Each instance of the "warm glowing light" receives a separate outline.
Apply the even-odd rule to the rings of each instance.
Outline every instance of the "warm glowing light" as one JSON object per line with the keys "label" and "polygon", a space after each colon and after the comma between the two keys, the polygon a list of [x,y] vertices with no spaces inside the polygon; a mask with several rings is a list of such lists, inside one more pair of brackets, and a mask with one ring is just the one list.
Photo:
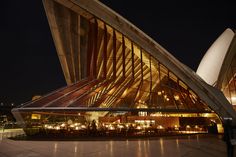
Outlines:
{"label": "warm glowing light", "polygon": [[138,131],[139,130],[142,129],[141,126],[137,126]]}
{"label": "warm glowing light", "polygon": [[178,125],[174,125],[174,130],[178,131],[179,130]]}
{"label": "warm glowing light", "polygon": [[236,102],[236,97],[234,96],[231,97],[232,104],[235,104]]}
{"label": "warm glowing light", "polygon": [[127,93],[127,89],[126,89],[123,94],[126,95]]}
{"label": "warm glowing light", "polygon": [[210,121],[214,123],[216,123],[216,121],[212,119]]}
{"label": "warm glowing light", "polygon": [[115,127],[111,125],[109,126],[109,130],[115,130]]}
{"label": "warm glowing light", "polygon": [[85,125],[81,125],[81,128],[85,129],[87,127]]}
{"label": "warm glowing light", "polygon": [[65,127],[65,123],[63,123],[62,122],[61,127]]}
{"label": "warm glowing light", "polygon": [[73,124],[76,126],[77,126],[80,124],[78,123]]}
{"label": "warm glowing light", "polygon": [[163,94],[159,91],[158,94],[159,96]]}
{"label": "warm glowing light", "polygon": [[141,116],[147,116],[147,112],[140,111],[139,113],[138,111],[138,115]]}
{"label": "warm glowing light", "polygon": [[79,130],[79,127],[77,126],[76,125],[75,130]]}
{"label": "warm glowing light", "polygon": [[75,127],[75,125],[73,124],[71,124],[70,127]]}
{"label": "warm glowing light", "polygon": [[41,115],[39,114],[32,114],[31,117],[31,119],[41,119]]}
{"label": "warm glowing light", "polygon": [[186,128],[190,128],[189,124],[188,126],[187,124]]}
{"label": "warm glowing light", "polygon": [[169,101],[169,98],[166,98],[167,101]]}
{"label": "warm glowing light", "polygon": [[56,130],[60,130],[60,127],[58,126],[55,127]]}
{"label": "warm glowing light", "polygon": [[54,128],[50,125],[46,128],[50,129]]}
{"label": "warm glowing light", "polygon": [[179,100],[179,96],[177,95],[175,95],[174,98],[175,100]]}
{"label": "warm glowing light", "polygon": [[121,129],[125,127],[122,125],[118,125],[118,129],[119,128]]}
{"label": "warm glowing light", "polygon": [[160,125],[156,128],[159,129],[163,129],[165,128],[161,125]]}
{"label": "warm glowing light", "polygon": [[[137,104],[139,105],[135,108],[148,108],[146,104]],[[143,103],[145,103],[144,101]]]}

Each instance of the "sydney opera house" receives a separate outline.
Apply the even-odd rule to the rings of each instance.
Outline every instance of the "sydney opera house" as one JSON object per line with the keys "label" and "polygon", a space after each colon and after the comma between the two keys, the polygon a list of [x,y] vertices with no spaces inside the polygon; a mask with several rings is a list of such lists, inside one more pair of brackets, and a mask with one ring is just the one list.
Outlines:
{"label": "sydney opera house", "polygon": [[233,119],[233,123],[236,124],[236,113],[231,105],[236,105],[236,34],[230,29],[225,30],[209,49],[203,58],[196,73],[176,59],[166,50],[143,32],[128,21],[100,2],[95,0],[43,0],[44,6],[60,62],[67,82],[67,86],[45,95],[40,98],[24,104],[12,110],[14,116],[28,135],[39,134],[53,134],[82,135],[94,131],[101,134],[111,135],[115,134],[138,135],[142,134],[153,135],[164,133],[206,133],[210,131],[212,126],[216,127],[218,132],[222,132],[222,119],[229,117]]}

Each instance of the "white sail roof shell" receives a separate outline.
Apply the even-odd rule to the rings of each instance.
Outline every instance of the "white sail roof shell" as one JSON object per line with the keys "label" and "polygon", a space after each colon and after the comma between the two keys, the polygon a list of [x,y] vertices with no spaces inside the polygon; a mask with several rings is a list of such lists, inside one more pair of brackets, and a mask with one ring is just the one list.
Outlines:
{"label": "white sail roof shell", "polygon": [[211,46],[205,54],[199,65],[196,73],[205,81],[210,85],[215,85],[218,79],[221,68],[227,52],[234,36],[234,33],[231,29],[227,28],[217,39]]}

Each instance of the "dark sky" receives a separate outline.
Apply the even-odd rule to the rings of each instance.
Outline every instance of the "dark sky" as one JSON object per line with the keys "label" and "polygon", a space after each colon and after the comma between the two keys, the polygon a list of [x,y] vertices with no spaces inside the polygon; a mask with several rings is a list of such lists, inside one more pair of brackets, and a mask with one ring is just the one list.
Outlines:
{"label": "dark sky", "polygon": [[[2,1],[0,8],[0,73],[0,102],[9,103],[13,102],[17,104],[23,103],[30,100],[33,95],[42,95],[66,85],[53,42],[41,0],[34,0],[12,1]],[[222,0],[217,2],[213,0],[209,1],[190,1],[185,2],[177,0],[164,0],[160,1],[154,0],[139,1],[123,0],[103,0],[107,5],[130,21],[150,36],[182,62],[194,70],[196,70],[199,63],[205,52],[216,38],[228,27],[236,29],[236,17],[235,6],[233,1]]]}

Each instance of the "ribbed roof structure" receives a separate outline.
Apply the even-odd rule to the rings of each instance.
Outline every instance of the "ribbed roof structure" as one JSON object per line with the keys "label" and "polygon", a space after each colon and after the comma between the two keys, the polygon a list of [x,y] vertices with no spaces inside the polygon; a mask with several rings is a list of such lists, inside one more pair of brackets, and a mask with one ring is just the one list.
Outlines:
{"label": "ribbed roof structure", "polygon": [[166,50],[143,32],[128,21],[98,1],[92,0],[43,0],[45,9],[54,41],[57,51],[68,86],[60,89],[48,94],[37,100],[27,103],[20,107],[16,108],[12,111],[17,119],[21,119],[20,112],[42,112],[65,111],[71,112],[78,111],[102,111],[97,116],[105,116],[111,111],[141,111],[198,113],[208,113],[215,112],[221,117],[231,117],[236,120],[235,112],[222,93],[218,90],[210,86],[193,71],[181,63]]}

